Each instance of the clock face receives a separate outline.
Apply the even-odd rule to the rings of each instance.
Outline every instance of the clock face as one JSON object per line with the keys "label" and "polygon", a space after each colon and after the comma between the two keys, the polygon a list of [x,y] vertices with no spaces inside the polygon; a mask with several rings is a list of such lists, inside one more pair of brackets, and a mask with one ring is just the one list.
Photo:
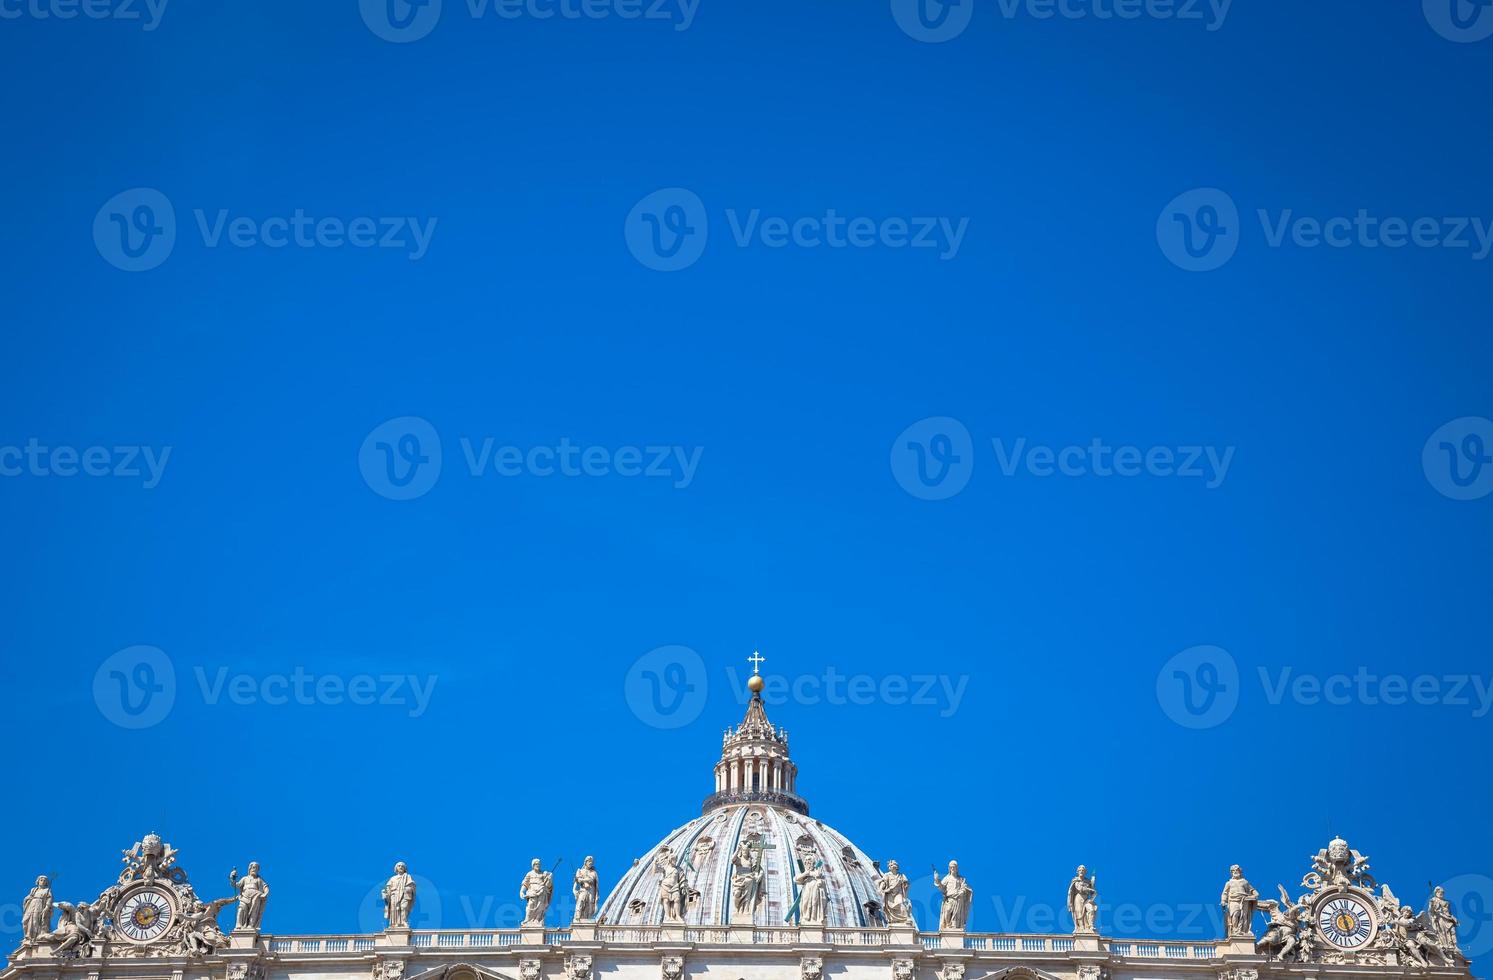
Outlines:
{"label": "clock face", "polygon": [[1377,927],[1374,915],[1365,903],[1350,895],[1338,894],[1329,898],[1317,906],[1316,917],[1318,930],[1324,939],[1335,947],[1346,950],[1354,950],[1365,946],[1373,937]]}
{"label": "clock face", "polygon": [[148,943],[160,938],[170,926],[174,917],[173,905],[166,895],[154,889],[145,889],[133,893],[123,900],[116,917],[116,928],[129,941],[137,943]]}

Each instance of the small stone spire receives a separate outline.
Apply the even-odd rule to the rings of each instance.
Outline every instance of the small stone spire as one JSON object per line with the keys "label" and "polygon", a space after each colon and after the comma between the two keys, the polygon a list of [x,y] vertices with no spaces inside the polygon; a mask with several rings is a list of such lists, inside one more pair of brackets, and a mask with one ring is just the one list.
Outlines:
{"label": "small stone spire", "polygon": [[748,660],[755,671],[746,684],[752,695],[743,720],[737,728],[725,730],[721,760],[715,765],[715,791],[705,802],[704,811],[735,803],[757,802],[789,808],[804,814],[808,813],[807,803],[795,794],[797,768],[789,756],[787,730],[775,728],[767,716],[762,697],[765,681],[758,670],[765,659],[756,651]]}

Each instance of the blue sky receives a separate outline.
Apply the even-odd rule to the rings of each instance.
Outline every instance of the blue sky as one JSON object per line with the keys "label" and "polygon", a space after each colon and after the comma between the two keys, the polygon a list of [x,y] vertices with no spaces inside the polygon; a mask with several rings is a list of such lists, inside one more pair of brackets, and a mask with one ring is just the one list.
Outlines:
{"label": "blue sky", "polygon": [[0,940],[19,938],[18,903],[37,873],[54,872],[59,900],[90,899],[114,878],[117,852],[154,828],[177,846],[201,893],[258,859],[273,890],[264,925],[282,934],[377,928],[371,892],[401,858],[423,879],[417,926],[511,925],[527,860],[596,856],[604,888],[708,794],[721,728],[740,719],[747,655],[759,649],[815,815],[908,870],[957,857],[977,890],[972,929],[1045,931],[1076,863],[1098,870],[1103,932],[1200,940],[1217,934],[1216,895],[1234,861],[1264,890],[1294,884],[1332,834],[1343,834],[1418,909],[1428,881],[1453,881],[1468,950],[1493,950],[1487,549],[1493,524],[1487,287],[1493,133],[1481,93],[1493,62],[1493,11],[1449,0],[1366,11],[1361,4],[1132,6],[965,0],[966,5],[599,2],[570,17],[548,3],[411,8],[370,3],[103,3],[72,19],[65,0],[0,0],[0,78],[7,82],[0,511],[10,558],[0,592],[14,776],[0,883]]}

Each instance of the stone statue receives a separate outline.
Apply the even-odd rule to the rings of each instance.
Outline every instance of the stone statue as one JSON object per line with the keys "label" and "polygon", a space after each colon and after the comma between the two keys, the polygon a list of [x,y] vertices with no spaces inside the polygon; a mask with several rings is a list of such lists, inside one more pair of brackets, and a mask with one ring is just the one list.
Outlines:
{"label": "stone statue", "polygon": [[1446,899],[1444,887],[1436,886],[1427,903],[1427,914],[1430,920],[1434,936],[1439,946],[1450,962],[1453,954],[1460,955],[1460,949],[1457,938],[1458,919],[1453,913],[1450,902]]}
{"label": "stone statue", "polygon": [[535,857],[531,862],[531,868],[521,881],[519,897],[527,903],[522,926],[543,926],[546,913],[553,894],[553,873],[542,870],[541,860]]}
{"label": "stone statue", "polygon": [[795,881],[800,887],[798,902],[799,924],[809,926],[824,926],[826,915],[826,888],[823,861],[816,861],[796,876]]}
{"label": "stone statue", "polygon": [[1399,907],[1398,915],[1392,920],[1391,927],[1397,947],[1422,967],[1427,967],[1431,965],[1428,954],[1440,957],[1443,955],[1437,943],[1426,933],[1425,928],[1407,904]]}
{"label": "stone statue", "polygon": [[416,884],[405,863],[401,861],[396,863],[393,876],[388,879],[381,892],[384,903],[384,915],[389,929],[409,929],[409,915],[415,903],[416,891]]}
{"label": "stone statue", "polygon": [[888,925],[908,925],[913,924],[912,910],[908,894],[909,883],[907,877],[900,873],[898,861],[892,859],[888,864],[888,869],[877,881],[877,887],[882,897],[882,907]]}
{"label": "stone statue", "polygon": [[1253,937],[1252,925],[1259,896],[1257,891],[1243,875],[1241,867],[1236,864],[1230,867],[1230,878],[1222,890],[1220,903],[1225,912],[1226,936],[1231,937]]}
{"label": "stone statue", "polygon": [[653,862],[653,872],[659,876],[658,889],[658,896],[663,901],[665,922],[684,922],[684,913],[689,909],[690,896],[693,891],[683,869],[674,857],[674,852],[667,847],[662,847]]}
{"label": "stone statue", "polygon": [[197,901],[182,915],[183,923],[182,942],[183,948],[189,955],[204,956],[229,945],[229,940],[223,934],[216,921],[217,916],[223,907],[236,900],[233,896],[208,903]]}
{"label": "stone statue", "polygon": [[22,913],[23,945],[32,945],[44,938],[51,932],[51,921],[53,909],[53,897],[48,876],[42,875],[36,879],[35,885],[24,900]]}
{"label": "stone statue", "polygon": [[1074,922],[1074,934],[1094,934],[1096,930],[1097,906],[1097,891],[1093,880],[1087,876],[1087,868],[1081,864],[1076,870],[1076,874],[1070,883],[1067,896],[1067,905]]}
{"label": "stone statue", "polygon": [[580,920],[595,919],[597,912],[599,881],[593,856],[587,856],[583,862],[583,866],[575,872],[572,889],[575,900],[575,919]]}
{"label": "stone statue", "polygon": [[260,928],[265,904],[269,895],[269,887],[259,873],[260,869],[258,862],[251,861],[248,866],[248,874],[240,879],[236,867],[230,871],[229,880],[231,885],[237,891],[239,904],[236,914],[235,930],[249,929],[256,930]]}
{"label": "stone statue", "polygon": [[1258,900],[1258,908],[1267,913],[1270,919],[1265,933],[1256,944],[1256,952],[1278,960],[1285,960],[1298,946],[1300,931],[1300,917],[1305,911],[1305,906],[1292,900],[1283,886],[1278,885],[1280,900]]}
{"label": "stone statue", "polygon": [[950,860],[948,867],[948,874],[941,879],[935,866],[933,873],[934,885],[943,897],[940,914],[940,930],[963,931],[968,921],[973,892],[965,878],[959,875],[957,861]]}
{"label": "stone statue", "polygon": [[59,941],[53,953],[63,954],[88,943],[93,937],[96,922],[97,912],[86,903],[74,904],[63,902],[54,904],[60,914],[58,928],[50,938]]}
{"label": "stone statue", "polygon": [[750,923],[753,915],[760,903],[764,889],[763,870],[760,857],[760,850],[754,850],[749,842],[743,841],[731,858],[731,886],[733,920],[739,917],[741,922]]}

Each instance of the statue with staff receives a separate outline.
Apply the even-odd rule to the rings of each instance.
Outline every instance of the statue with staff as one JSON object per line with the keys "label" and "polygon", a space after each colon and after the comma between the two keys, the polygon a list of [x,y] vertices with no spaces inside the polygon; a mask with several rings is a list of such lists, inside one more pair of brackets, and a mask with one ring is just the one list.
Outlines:
{"label": "statue with staff", "polygon": [[546,913],[552,897],[554,872],[559,866],[562,859],[558,859],[549,871],[542,870],[542,862],[537,857],[531,860],[531,868],[521,881],[519,897],[527,903],[522,926],[543,926]]}

